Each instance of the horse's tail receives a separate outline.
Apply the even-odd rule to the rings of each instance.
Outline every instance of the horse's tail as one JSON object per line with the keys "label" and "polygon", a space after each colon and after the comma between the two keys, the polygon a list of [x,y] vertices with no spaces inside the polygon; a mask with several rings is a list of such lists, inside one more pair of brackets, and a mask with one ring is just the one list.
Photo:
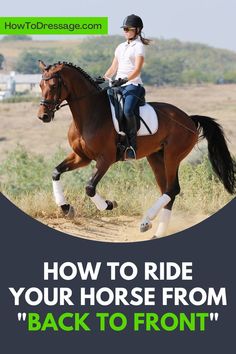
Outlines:
{"label": "horse's tail", "polygon": [[208,143],[208,147],[209,157],[211,163],[214,171],[223,184],[226,189],[230,194],[234,194],[236,191],[236,162],[232,157],[229,151],[227,144],[222,126],[218,123],[213,118],[195,115],[190,117],[194,122],[202,138],[206,138]]}

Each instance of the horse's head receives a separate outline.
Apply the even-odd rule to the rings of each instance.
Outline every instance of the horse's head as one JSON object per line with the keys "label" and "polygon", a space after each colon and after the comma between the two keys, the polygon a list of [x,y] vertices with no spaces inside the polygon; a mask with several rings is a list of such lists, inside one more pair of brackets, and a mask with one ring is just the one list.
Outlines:
{"label": "horse's head", "polygon": [[67,98],[68,94],[66,87],[61,75],[61,71],[64,65],[59,63],[55,65],[51,66],[52,65],[46,66],[40,59],[39,66],[42,72],[42,79],[40,83],[40,87],[42,92],[42,97],[40,103],[40,107],[38,113],[38,118],[45,122],[45,123],[49,122],[53,120],[55,111],[59,108],[61,103]]}

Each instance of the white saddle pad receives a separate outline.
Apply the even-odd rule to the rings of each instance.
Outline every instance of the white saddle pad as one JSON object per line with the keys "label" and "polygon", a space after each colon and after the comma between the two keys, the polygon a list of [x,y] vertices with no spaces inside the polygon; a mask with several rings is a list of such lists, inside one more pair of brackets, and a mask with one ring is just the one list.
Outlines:
{"label": "white saddle pad", "polygon": [[[152,135],[156,133],[158,129],[158,118],[156,113],[152,106],[146,103],[144,106],[140,106],[139,108],[140,112],[140,115],[145,122],[151,131],[151,135],[145,126],[142,121],[141,122],[139,131],[137,133],[138,136]],[[124,131],[119,131],[119,125],[115,115],[115,110],[113,104],[112,104],[109,99],[111,110],[114,127],[117,133],[121,135],[125,135]]]}

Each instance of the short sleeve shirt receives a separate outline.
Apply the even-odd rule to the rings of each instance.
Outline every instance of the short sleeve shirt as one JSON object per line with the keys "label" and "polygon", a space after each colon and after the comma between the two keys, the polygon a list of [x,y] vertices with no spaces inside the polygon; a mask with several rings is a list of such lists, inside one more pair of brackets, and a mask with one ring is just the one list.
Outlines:
{"label": "short sleeve shirt", "polygon": [[[145,56],[145,51],[144,46],[140,39],[138,38],[128,43],[128,41],[124,42],[119,45],[118,46],[115,51],[115,57],[117,58],[118,62],[118,68],[117,72],[116,79],[120,78],[124,78],[128,76],[135,68],[135,58],[138,56]],[[127,82],[125,85],[132,84],[136,85],[141,84],[142,86],[142,81],[140,75]]]}

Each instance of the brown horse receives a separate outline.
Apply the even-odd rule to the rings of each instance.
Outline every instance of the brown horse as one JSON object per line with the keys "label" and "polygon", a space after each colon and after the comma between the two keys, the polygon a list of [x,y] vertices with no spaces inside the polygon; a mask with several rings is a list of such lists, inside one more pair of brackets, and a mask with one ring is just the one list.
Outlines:
{"label": "brown horse", "polygon": [[[110,103],[107,95],[86,72],[70,63],[58,63],[47,66],[41,61],[38,62],[43,74],[40,84],[42,95],[38,116],[43,122],[49,122],[53,120],[55,111],[62,107],[62,102],[66,100],[72,113],[73,119],[69,129],[68,137],[72,152],[54,169],[52,177],[54,194],[56,203],[60,206],[65,215],[69,216],[73,214],[73,208],[66,201],[60,183],[60,177],[62,173],[88,165],[92,160],[96,160],[96,167],[86,187],[86,193],[100,210],[112,210],[116,203],[102,198],[96,191],[96,186],[112,164],[117,161],[117,147],[118,135],[114,129],[111,117]],[[162,195],[146,213],[141,221],[140,232],[146,231],[152,226],[151,221],[160,213],[159,225],[155,237],[162,237],[166,232],[175,198],[180,192],[178,177],[178,171],[180,163],[190,152],[199,139],[200,132],[208,142],[209,159],[215,172],[229,193],[235,193],[236,186],[235,165],[227,146],[222,127],[212,118],[201,116],[189,116],[177,107],[166,103],[152,102],[152,106],[158,114],[159,120],[159,127],[157,132],[153,135],[138,137],[137,142],[137,159],[146,157],[155,175],[156,180]]]}

